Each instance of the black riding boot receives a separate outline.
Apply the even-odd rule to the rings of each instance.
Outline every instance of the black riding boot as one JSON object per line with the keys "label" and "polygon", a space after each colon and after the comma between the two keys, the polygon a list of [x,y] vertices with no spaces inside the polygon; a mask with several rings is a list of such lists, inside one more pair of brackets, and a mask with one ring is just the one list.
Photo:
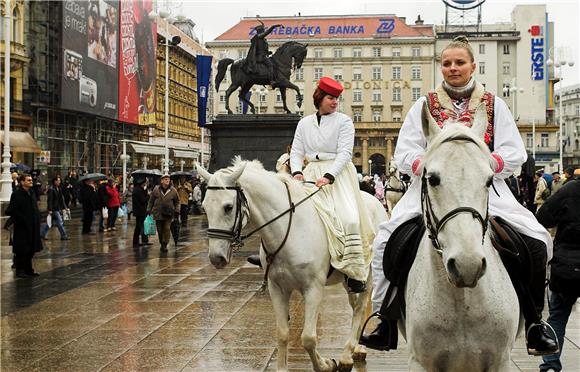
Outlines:
{"label": "black riding boot", "polygon": [[381,316],[376,313],[381,321],[369,335],[362,334],[358,343],[372,349],[384,351],[392,350],[396,350],[397,348],[398,335],[397,320],[392,320],[382,319]]}
{"label": "black riding boot", "polygon": [[367,291],[366,286],[365,282],[364,282],[350,278],[349,278],[345,275],[345,279],[349,292],[354,293],[362,293]]}

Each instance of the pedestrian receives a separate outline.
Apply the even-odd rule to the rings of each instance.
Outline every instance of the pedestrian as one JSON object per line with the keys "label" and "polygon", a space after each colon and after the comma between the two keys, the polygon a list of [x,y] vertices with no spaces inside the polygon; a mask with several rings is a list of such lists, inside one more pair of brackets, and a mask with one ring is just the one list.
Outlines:
{"label": "pedestrian", "polygon": [[[106,187],[108,180],[102,180],[99,184],[97,188],[98,202],[98,207],[100,216],[99,221],[99,232],[104,232],[106,228],[106,224],[108,224],[107,218],[105,216],[105,210],[107,203],[108,199],[108,195]],[[107,213],[108,215],[108,210]]]}
{"label": "pedestrian", "polygon": [[79,184],[78,178],[75,171],[71,169],[68,173],[64,180],[63,186],[64,188],[63,192],[65,199],[66,205],[76,207],[77,203],[77,197],[79,189],[78,182]]}
{"label": "pedestrian", "polygon": [[377,176],[374,182],[375,182],[375,187],[374,185],[375,192],[374,196],[381,202],[381,204],[385,205],[385,197],[384,199],[385,193],[385,184],[384,175],[379,178],[378,176]]}
{"label": "pedestrian", "polygon": [[552,185],[552,193],[556,193],[563,185],[564,181],[561,177],[559,171],[558,173],[557,171],[552,173],[553,178]]}
{"label": "pedestrian", "polygon": [[189,209],[189,196],[192,192],[192,187],[191,183],[187,181],[185,176],[180,176],[178,183],[177,188],[180,204],[180,218],[182,227],[187,225],[187,217]]}
{"label": "pedestrian", "polygon": [[131,183],[127,186],[127,188],[123,194],[123,202],[127,210],[127,220],[130,220],[133,212],[133,201],[132,194],[134,190],[134,185],[135,184]]}
{"label": "pedestrian", "polygon": [[564,171],[564,179],[565,177],[564,184],[566,184],[569,180],[573,179],[574,169],[573,167],[566,167]]}
{"label": "pedestrian", "polygon": [[195,211],[195,213],[201,215],[202,213],[202,194],[201,183],[199,180],[194,187],[192,197],[194,205]]}
{"label": "pedestrian", "polygon": [[[502,218],[520,233],[530,252],[531,260],[531,279],[517,285],[528,292],[533,301],[519,301],[525,320],[528,352],[534,355],[543,355],[557,351],[557,344],[554,336],[541,320],[545,289],[547,247],[552,245],[550,236],[546,229],[538,223],[534,216],[517,201],[504,181],[528,158],[519,132],[508,107],[502,99],[485,90],[484,86],[472,77],[476,67],[473,51],[466,37],[458,36],[441,51],[441,72],[444,80],[437,88],[415,102],[407,114],[400,131],[394,155],[394,160],[400,172],[414,176],[410,187],[393,209],[390,220],[381,224],[374,242],[373,273],[373,309],[378,311],[384,300],[389,284],[383,272],[383,259],[385,247],[394,230],[402,224],[422,215],[421,187],[422,165],[427,143],[422,127],[422,115],[424,104],[439,127],[444,127],[450,120],[471,125],[476,108],[482,104],[486,107],[488,126],[483,139],[490,149],[491,157],[490,162],[494,164],[493,190],[489,192],[488,214]],[[396,326],[396,319],[388,314],[382,314],[382,321],[372,333],[361,337],[361,344],[381,350],[391,347],[389,334]],[[407,247],[401,247],[400,255],[405,255]]]}
{"label": "pedestrian", "polygon": [[518,178],[513,174],[506,178],[505,181],[509,188],[512,193],[516,199],[521,204],[520,184]]}
{"label": "pedestrian", "polygon": [[19,185],[18,179],[19,177],[17,172],[12,172],[11,176],[12,180],[12,191],[14,191]]}
{"label": "pedestrian", "polygon": [[13,227],[12,249],[14,256],[15,273],[17,277],[24,278],[38,276],[32,266],[32,260],[35,253],[43,249],[40,233],[40,215],[35,195],[32,190],[33,184],[33,179],[31,175],[27,174],[23,174],[19,176],[20,186],[12,193],[9,204],[5,212],[12,219]]}
{"label": "pedestrian", "polygon": [[375,193],[374,185],[372,183],[372,178],[368,176],[364,176],[361,181],[359,185],[360,190],[369,193],[370,195],[374,195]]}
{"label": "pedestrian", "polygon": [[47,191],[47,212],[50,217],[52,222],[51,226],[46,223],[41,226],[41,237],[45,240],[50,227],[56,226],[59,231],[61,240],[70,240],[65,230],[63,222],[63,213],[70,213],[66,205],[65,199],[63,194],[63,190],[61,186],[61,180],[60,176],[57,176],[52,179],[52,184]]}
{"label": "pedestrian", "polygon": [[537,214],[538,221],[547,228],[557,226],[557,231],[554,241],[554,255],[550,262],[551,270],[549,287],[551,291],[549,298],[549,313],[548,322],[554,329],[558,338],[560,350],[556,355],[543,356],[543,362],[540,366],[540,371],[553,371],[558,372],[562,370],[560,358],[565,338],[566,325],[570,316],[573,307],[580,295],[580,169],[577,176],[573,177],[556,193],[547,199]]}
{"label": "pedestrian", "polygon": [[541,207],[544,203],[546,199],[550,196],[550,190],[548,184],[546,180],[543,176],[543,171],[539,171],[535,173],[534,180],[536,184],[534,199],[534,204],[536,207],[536,213]]}
{"label": "pedestrian", "polygon": [[100,204],[95,182],[94,180],[87,179],[83,180],[83,181],[79,191],[79,201],[82,205],[83,213],[83,221],[82,234],[85,235],[85,234],[94,235],[95,233],[91,231],[91,227],[94,219],[95,212],[99,210],[99,206]]}
{"label": "pedestrian", "polygon": [[115,226],[119,209],[121,204],[121,201],[118,188],[117,183],[114,179],[110,178],[107,183],[105,187],[107,193],[106,206],[108,210],[108,218],[106,227],[104,231],[113,231],[117,230]]}
{"label": "pedestrian", "polygon": [[[344,89],[340,83],[328,77],[322,77],[313,95],[316,112],[301,119],[297,126],[291,148],[290,163],[293,178],[298,181],[315,180],[315,186],[322,189],[312,199],[327,229],[337,233],[329,235],[330,245],[331,265],[344,274],[347,287],[351,293],[361,293],[367,290],[367,280],[369,273],[372,240],[374,232],[364,206],[359,189],[356,170],[352,162],[352,155],[355,129],[352,119],[346,115],[337,111],[339,97]],[[303,168],[305,158],[310,163]]]}
{"label": "pedestrian", "polygon": [[150,196],[147,208],[147,214],[151,214],[156,222],[157,230],[161,247],[160,248],[161,252],[168,252],[167,248],[171,235],[171,231],[170,226],[173,219],[179,217],[180,203],[177,191],[171,184],[170,178],[169,174],[164,174],[161,178],[161,183],[154,188]]}
{"label": "pedestrian", "polygon": [[134,187],[131,196],[132,209],[135,217],[135,227],[133,235],[133,248],[139,248],[139,239],[141,236],[141,245],[149,245],[148,236],[144,234],[144,222],[147,215],[147,209],[149,198],[147,191],[146,180],[145,178],[137,178],[134,182]]}

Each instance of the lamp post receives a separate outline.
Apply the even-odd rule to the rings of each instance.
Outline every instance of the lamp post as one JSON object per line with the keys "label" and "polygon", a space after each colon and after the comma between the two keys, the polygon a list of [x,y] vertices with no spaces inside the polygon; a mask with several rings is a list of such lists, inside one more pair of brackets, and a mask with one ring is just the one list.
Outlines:
{"label": "lamp post", "polygon": [[574,66],[574,62],[571,57],[567,62],[566,58],[562,56],[564,52],[564,48],[556,48],[558,56],[558,60],[556,62],[555,49],[550,47],[549,53],[549,57],[546,62],[547,66],[551,67],[553,66],[558,68],[559,74],[559,92],[559,133],[558,137],[559,145],[559,163],[558,170],[561,174],[563,171],[563,151],[562,118],[562,95],[563,91],[562,84],[563,78],[562,71],[562,67],[567,64],[571,67]]}
{"label": "lamp post", "polygon": [[127,144],[126,140],[123,140],[122,143],[123,148],[123,152],[120,158],[122,161],[123,181],[122,189],[124,193],[125,192],[127,187],[127,163],[130,158],[130,157],[127,153]]}
{"label": "lamp post", "polygon": [[180,159],[180,169],[182,173],[183,171],[183,169],[186,162],[182,159],[181,161]]}
{"label": "lamp post", "polygon": [[503,89],[503,93],[506,94],[510,91],[512,98],[512,112],[514,119],[514,121],[518,122],[517,107],[516,94],[518,93],[523,94],[524,93],[524,89],[516,86],[516,78],[514,77],[511,81],[511,85],[508,89],[508,87],[504,87]]}
{"label": "lamp post", "polygon": [[4,24],[5,28],[4,55],[4,60],[5,64],[4,71],[5,80],[4,83],[4,148],[2,156],[3,160],[2,165],[2,174],[0,180],[0,202],[8,202],[10,199],[12,191],[10,169],[11,164],[10,145],[10,70],[11,38],[11,7],[10,0],[5,0],[5,9]]}
{"label": "lamp post", "polygon": [[370,159],[368,160],[369,168],[369,176],[373,175],[372,174],[372,159]]}

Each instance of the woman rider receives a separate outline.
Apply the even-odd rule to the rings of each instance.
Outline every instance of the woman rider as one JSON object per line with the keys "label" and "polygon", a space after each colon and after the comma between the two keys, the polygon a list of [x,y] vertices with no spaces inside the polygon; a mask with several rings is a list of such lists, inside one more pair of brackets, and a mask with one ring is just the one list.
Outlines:
{"label": "woman rider", "polygon": [[[552,249],[552,242],[548,233],[537,221],[534,215],[517,202],[504,181],[515,169],[526,161],[527,155],[516,125],[509,110],[504,101],[488,92],[473,77],[476,66],[472,49],[465,37],[459,36],[443,49],[441,56],[441,70],[444,81],[432,92],[421,98],[411,107],[401,128],[394,156],[397,166],[401,172],[414,175],[410,188],[393,210],[391,220],[380,225],[374,244],[373,273],[373,309],[379,310],[390,282],[384,276],[382,264],[385,246],[393,231],[404,222],[421,215],[421,187],[422,157],[426,150],[426,139],[422,131],[421,118],[422,107],[426,102],[432,116],[441,128],[449,118],[470,125],[476,107],[481,103],[485,104],[488,116],[488,127],[484,137],[497,164],[493,185],[498,194],[489,192],[489,214],[501,217],[520,233],[530,251],[533,275],[527,289],[533,299],[532,309],[521,303],[525,319],[528,351],[532,355],[544,355],[557,351],[558,347],[552,334],[540,320],[544,301],[544,285],[546,274],[546,248]],[[383,350],[387,349],[389,322],[383,321],[372,334],[361,336],[361,344]]]}

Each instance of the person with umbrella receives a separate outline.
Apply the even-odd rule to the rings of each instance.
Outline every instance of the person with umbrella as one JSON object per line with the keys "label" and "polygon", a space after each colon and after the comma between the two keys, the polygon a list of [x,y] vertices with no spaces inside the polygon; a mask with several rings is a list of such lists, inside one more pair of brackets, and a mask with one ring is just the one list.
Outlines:
{"label": "person with umbrella", "polygon": [[180,175],[179,180],[177,186],[177,192],[179,197],[180,205],[180,216],[181,226],[186,226],[187,222],[188,208],[189,200],[189,196],[192,192],[192,186],[190,182],[188,182],[185,175]]}
{"label": "person with umbrella", "polygon": [[95,180],[106,179],[105,174],[95,173],[90,173],[81,177],[78,181],[82,182],[79,193],[79,201],[82,205],[83,211],[83,222],[82,235],[93,235],[96,234],[90,230],[94,219],[94,215],[95,211],[99,210],[99,202],[95,182]]}
{"label": "person with umbrella", "polygon": [[171,223],[173,219],[179,217],[180,204],[177,191],[170,183],[170,174],[164,174],[161,178],[161,184],[156,186],[152,192],[147,207],[147,214],[152,214],[157,226],[157,229],[161,246],[160,248],[161,252],[167,252],[167,245],[168,245],[171,233]]}
{"label": "person with umbrella", "polygon": [[131,195],[132,205],[132,210],[136,220],[133,236],[133,248],[139,248],[139,237],[141,237],[141,245],[149,245],[148,238],[144,233],[144,222],[147,215],[147,208],[149,197],[146,188],[146,177],[141,178],[135,178],[133,191]]}

